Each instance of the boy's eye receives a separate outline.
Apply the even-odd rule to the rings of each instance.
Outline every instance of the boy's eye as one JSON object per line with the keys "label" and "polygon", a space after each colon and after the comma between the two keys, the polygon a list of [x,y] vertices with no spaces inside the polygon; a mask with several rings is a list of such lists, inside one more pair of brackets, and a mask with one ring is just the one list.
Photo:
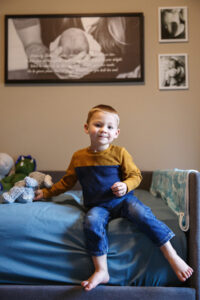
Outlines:
{"label": "boy's eye", "polygon": [[113,126],[108,126],[108,129],[113,129]]}
{"label": "boy's eye", "polygon": [[101,124],[97,123],[94,125],[97,127],[101,127]]}

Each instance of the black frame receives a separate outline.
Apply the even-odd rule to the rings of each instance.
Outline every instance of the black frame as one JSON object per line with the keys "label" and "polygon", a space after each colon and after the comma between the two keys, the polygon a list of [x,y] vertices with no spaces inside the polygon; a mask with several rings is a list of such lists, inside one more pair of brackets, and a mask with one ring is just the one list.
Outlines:
{"label": "black frame", "polygon": [[[40,15],[5,15],[5,84],[46,83],[85,83],[118,82],[131,82],[144,83],[144,18],[143,13],[112,13],[108,14],[62,14]],[[71,25],[64,22],[80,22],[83,20],[87,22],[94,21],[90,18],[100,18],[99,20],[108,24],[107,31],[112,34],[115,39],[115,48],[106,52],[103,48],[108,35],[104,34],[102,27],[99,31],[101,35],[98,41],[98,46],[95,50],[98,56],[94,56],[98,66],[95,71],[91,71],[87,74],[88,70],[93,70],[94,61],[88,63],[85,74],[76,59],[76,65],[79,67],[70,66],[75,75],[68,75],[61,73],[61,69],[66,70],[66,67],[63,67],[63,60],[59,65],[57,60],[51,61],[51,66],[59,66],[58,70],[52,73],[52,68],[44,64],[39,64],[39,67],[34,64],[29,62],[25,53],[25,46],[19,36],[19,30],[26,28],[19,24],[26,19],[27,23],[33,22],[32,27],[39,24],[45,28],[45,21],[48,26],[48,31],[46,31],[46,37],[50,36],[50,25],[53,24],[55,31],[59,29],[58,23],[67,24],[69,25],[61,30],[71,27],[76,27],[76,25]],[[15,45],[17,39],[22,50],[18,51]],[[95,48],[97,42],[98,32],[95,38]],[[99,51],[99,44],[103,41],[103,45]],[[50,60],[49,55],[43,57],[47,57],[48,65]],[[16,23],[18,23],[18,34],[16,31]],[[74,47],[74,42],[67,44]],[[121,29],[123,24],[125,24],[124,31]],[[119,36],[125,39],[119,41]],[[81,75],[77,74],[80,68]],[[42,29],[43,36],[45,36],[44,30]],[[117,27],[113,29],[115,23]],[[120,36],[120,31],[124,32]],[[51,42],[51,46],[55,38]],[[29,37],[34,36],[30,34]],[[59,37],[61,34],[57,34]]]}

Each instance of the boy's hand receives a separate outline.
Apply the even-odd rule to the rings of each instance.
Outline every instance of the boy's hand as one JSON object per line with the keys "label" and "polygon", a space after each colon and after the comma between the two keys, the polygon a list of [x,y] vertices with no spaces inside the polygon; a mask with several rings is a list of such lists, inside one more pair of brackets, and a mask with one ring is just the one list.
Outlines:
{"label": "boy's hand", "polygon": [[44,195],[43,196],[43,192],[40,188],[39,190],[36,190],[35,193],[35,198],[33,199],[34,201],[41,200],[42,199]]}
{"label": "boy's hand", "polygon": [[111,188],[112,191],[114,195],[118,196],[116,197],[121,197],[125,195],[127,191],[127,185],[123,182],[116,182],[116,184],[115,182]]}

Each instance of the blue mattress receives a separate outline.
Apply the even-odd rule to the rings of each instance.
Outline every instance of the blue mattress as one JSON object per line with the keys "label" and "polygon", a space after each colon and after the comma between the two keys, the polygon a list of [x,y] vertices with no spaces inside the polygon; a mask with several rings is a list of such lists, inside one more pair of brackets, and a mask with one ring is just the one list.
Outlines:
{"label": "blue mattress", "polygon": [[[11,204],[0,204],[0,279],[0,283],[19,284],[80,284],[81,281],[89,277],[93,271],[93,267],[90,256],[86,253],[82,224],[84,216],[84,210],[82,206],[82,195],[81,191],[71,191],[53,198],[51,202],[36,202],[28,204],[15,203]],[[159,249],[155,247],[149,238],[142,233],[132,224],[127,220],[119,218],[113,220],[109,223],[108,230],[109,243],[108,264],[110,276],[110,285],[158,286],[179,286],[180,283]],[[151,207],[155,215],[162,220],[174,231],[176,235],[172,240],[173,245],[181,257],[186,259],[186,242],[185,233],[179,229],[177,217],[160,198],[153,197],[149,192],[142,190],[136,190],[135,194],[143,203]]]}

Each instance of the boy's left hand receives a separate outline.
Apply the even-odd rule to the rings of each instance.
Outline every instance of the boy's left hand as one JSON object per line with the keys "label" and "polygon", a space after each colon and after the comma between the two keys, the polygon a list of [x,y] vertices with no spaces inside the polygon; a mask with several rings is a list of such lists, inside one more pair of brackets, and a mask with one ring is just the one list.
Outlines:
{"label": "boy's left hand", "polygon": [[124,196],[125,195],[127,191],[127,187],[126,183],[122,182],[116,182],[116,184],[115,182],[111,188],[112,191],[115,196],[120,197]]}

